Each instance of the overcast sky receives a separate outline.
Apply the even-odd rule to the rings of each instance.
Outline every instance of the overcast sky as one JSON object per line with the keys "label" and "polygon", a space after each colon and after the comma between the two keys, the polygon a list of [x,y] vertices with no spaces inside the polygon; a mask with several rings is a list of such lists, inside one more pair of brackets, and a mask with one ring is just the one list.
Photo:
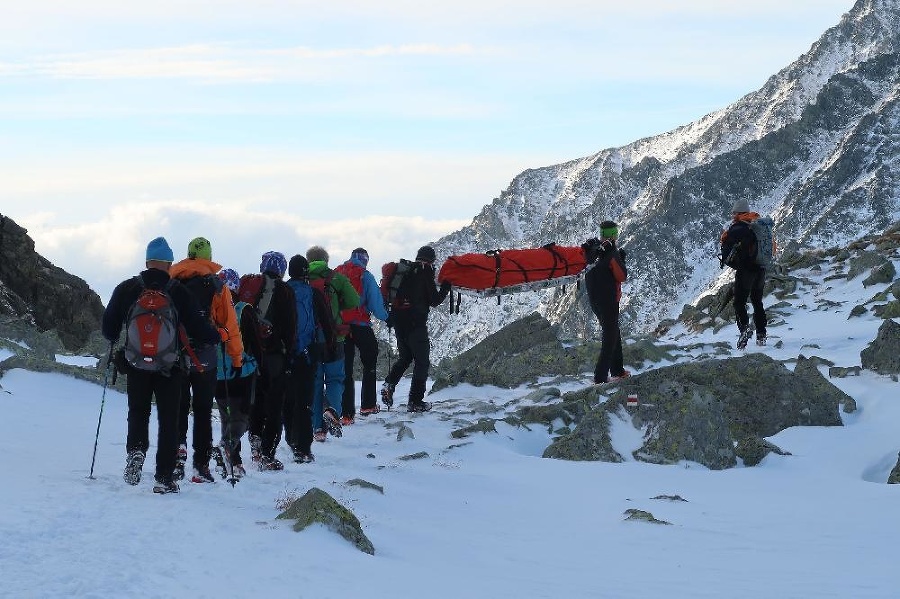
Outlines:
{"label": "overcast sky", "polygon": [[257,269],[260,252],[275,248],[290,256],[317,242],[331,251],[334,266],[359,244],[369,249],[375,269],[384,261],[414,254],[417,247],[469,223],[521,170],[562,162],[672,129],[732,103],[798,57],[853,5],[853,0],[629,0],[457,0],[453,2],[375,1],[155,1],[149,2],[34,0],[5,7],[0,22],[0,211],[29,229],[39,251],[56,264],[86,279],[106,301],[114,284],[142,267],[145,244],[154,236],[167,235],[179,259],[191,238],[202,234],[213,242],[213,257],[243,273]]}

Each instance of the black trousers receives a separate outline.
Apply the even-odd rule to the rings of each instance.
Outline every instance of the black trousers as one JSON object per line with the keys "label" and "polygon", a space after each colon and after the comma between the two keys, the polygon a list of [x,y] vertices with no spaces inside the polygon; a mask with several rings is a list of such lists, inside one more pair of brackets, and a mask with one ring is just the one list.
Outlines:
{"label": "black trousers", "polygon": [[424,398],[426,385],[430,367],[430,341],[426,324],[409,324],[401,321],[397,323],[395,329],[397,337],[398,353],[398,359],[392,366],[385,381],[395,386],[409,366],[413,364],[413,375],[409,396],[409,401],[420,401]]}
{"label": "black trousers", "polygon": [[153,396],[156,400],[158,425],[156,465],[155,477],[160,480],[170,480],[174,471],[178,441],[178,425],[179,403],[183,372],[175,367],[168,376],[158,373],[147,372],[132,368],[127,376],[127,393],[128,405],[126,451],[140,450],[146,454],[149,447],[149,421]]}
{"label": "black trousers", "polygon": [[276,448],[280,441],[283,422],[283,409],[287,378],[285,374],[285,357],[281,354],[266,354],[263,367],[257,380],[256,398],[251,408],[250,427],[250,433],[259,436],[262,442],[261,449],[262,453],[269,457],[275,457]]}
{"label": "black trousers", "polygon": [[216,368],[207,368],[203,372],[191,371],[184,378],[181,386],[179,420],[179,441],[186,444],[188,425],[188,414],[193,410],[193,434],[192,438],[193,458],[193,465],[208,467],[212,442],[212,408],[216,385]]}
{"label": "black trousers", "polygon": [[619,325],[619,307],[617,302],[609,302],[608,306],[604,305],[601,313],[597,315],[602,329],[601,344],[601,350],[595,366],[594,377],[594,383],[606,382],[611,372],[615,376],[620,375],[624,370],[622,343]]}
{"label": "black trousers", "polygon": [[318,360],[307,361],[306,356],[297,356],[295,360],[292,373],[288,378],[284,407],[284,421],[285,437],[292,450],[310,453],[313,438],[311,409],[313,400],[317,369],[319,364]]}
{"label": "black trousers", "polygon": [[757,337],[765,337],[767,320],[762,300],[765,282],[765,270],[759,270],[737,269],[735,273],[734,293],[733,306],[739,331],[743,331],[749,324],[749,317],[747,309],[748,296],[754,309],[753,320]]}
{"label": "black trousers", "polygon": [[371,326],[359,325],[350,325],[351,334],[345,339],[344,346],[345,369],[344,388],[342,398],[342,416],[355,416],[355,383],[353,377],[353,368],[356,350],[358,349],[363,369],[361,395],[361,408],[374,408],[377,402],[376,383],[376,369],[378,354],[378,343]]}
{"label": "black trousers", "polygon": [[255,374],[251,376],[224,381],[217,381],[215,396],[222,425],[221,440],[227,449],[233,463],[242,464],[240,453],[242,437],[249,427],[249,417],[251,406],[251,399],[255,383]]}

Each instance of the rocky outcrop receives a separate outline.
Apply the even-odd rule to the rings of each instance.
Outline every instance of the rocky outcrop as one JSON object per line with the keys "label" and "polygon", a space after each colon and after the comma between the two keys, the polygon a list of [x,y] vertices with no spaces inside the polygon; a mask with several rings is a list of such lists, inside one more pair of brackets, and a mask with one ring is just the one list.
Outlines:
{"label": "rocky outcrop", "polygon": [[0,315],[27,318],[41,331],[56,330],[60,340],[65,348],[73,351],[82,349],[89,341],[91,334],[99,330],[101,317],[104,309],[100,298],[83,280],[60,269],[35,252],[33,240],[27,235],[27,231],[6,216],[0,215]]}
{"label": "rocky outcrop", "polygon": [[[814,378],[808,373],[795,374],[764,354],[753,354],[736,358],[681,364],[649,371],[626,379],[615,386],[601,388],[609,397],[599,406],[589,408],[572,432],[556,439],[544,452],[544,456],[573,460],[596,460],[621,461],[609,438],[609,418],[627,416],[633,426],[644,432],[643,445],[631,454],[635,459],[655,463],[670,464],[689,459],[716,470],[731,467],[737,464],[736,444],[754,438],[762,439],[792,426],[842,426],[838,406],[847,402],[847,396],[822,377]],[[579,392],[580,405],[590,405],[590,395],[599,393],[596,388]],[[638,407],[627,407],[628,395],[638,396]],[[563,404],[572,399],[563,395]]]}
{"label": "rocky outcrop", "polygon": [[[564,345],[557,337],[557,329],[545,318],[537,313],[533,313],[504,327],[457,357],[443,360],[436,371],[432,392],[461,383],[476,385],[492,385],[505,388],[511,388],[534,381],[541,376],[569,376],[592,372],[600,349],[600,343],[592,342]],[[623,353],[625,364],[636,366],[648,362],[653,363],[672,358],[669,352],[675,347],[656,345],[650,339],[638,338],[624,340]]]}
{"label": "rocky outcrop", "polygon": [[861,363],[864,368],[883,374],[890,374],[895,375],[900,374],[900,324],[888,319],[883,322],[878,330],[877,337],[860,353]]}
{"label": "rocky outcrop", "polygon": [[356,546],[359,550],[371,555],[375,553],[374,547],[363,531],[358,519],[350,510],[339,504],[336,500],[323,490],[313,487],[302,497],[293,501],[277,518],[296,520],[292,528],[298,532],[303,530],[313,523],[319,523],[336,532]]}
{"label": "rocky outcrop", "polygon": [[444,360],[437,370],[432,392],[463,382],[478,385],[488,384],[508,388],[517,386],[532,379],[537,372],[547,374],[551,372],[574,374],[585,369],[574,354],[565,352],[563,347],[549,321],[535,312],[501,329],[457,357]]}

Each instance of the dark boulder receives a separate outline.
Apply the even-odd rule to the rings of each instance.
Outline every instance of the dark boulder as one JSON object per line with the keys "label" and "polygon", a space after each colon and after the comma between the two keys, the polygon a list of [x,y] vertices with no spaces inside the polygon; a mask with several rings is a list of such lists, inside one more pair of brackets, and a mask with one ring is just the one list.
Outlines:
{"label": "dark boulder", "polygon": [[90,289],[85,281],[60,269],[34,251],[34,241],[28,236],[26,230],[7,217],[0,215],[0,314],[12,317],[24,317],[32,321],[40,331],[56,330],[60,340],[65,348],[74,351],[82,349],[88,342],[92,334],[100,329],[100,321],[104,308],[98,295]]}

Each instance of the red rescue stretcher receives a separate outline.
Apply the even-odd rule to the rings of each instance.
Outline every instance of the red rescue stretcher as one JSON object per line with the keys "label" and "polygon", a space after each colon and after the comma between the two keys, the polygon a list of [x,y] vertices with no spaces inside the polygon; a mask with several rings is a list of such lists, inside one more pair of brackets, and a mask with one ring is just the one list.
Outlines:
{"label": "red rescue stretcher", "polygon": [[496,250],[481,254],[473,253],[447,257],[438,274],[438,282],[449,281],[455,290],[468,295],[487,297],[564,285],[576,281],[587,265],[583,247],[558,246],[553,243],[538,248],[502,250]]}

